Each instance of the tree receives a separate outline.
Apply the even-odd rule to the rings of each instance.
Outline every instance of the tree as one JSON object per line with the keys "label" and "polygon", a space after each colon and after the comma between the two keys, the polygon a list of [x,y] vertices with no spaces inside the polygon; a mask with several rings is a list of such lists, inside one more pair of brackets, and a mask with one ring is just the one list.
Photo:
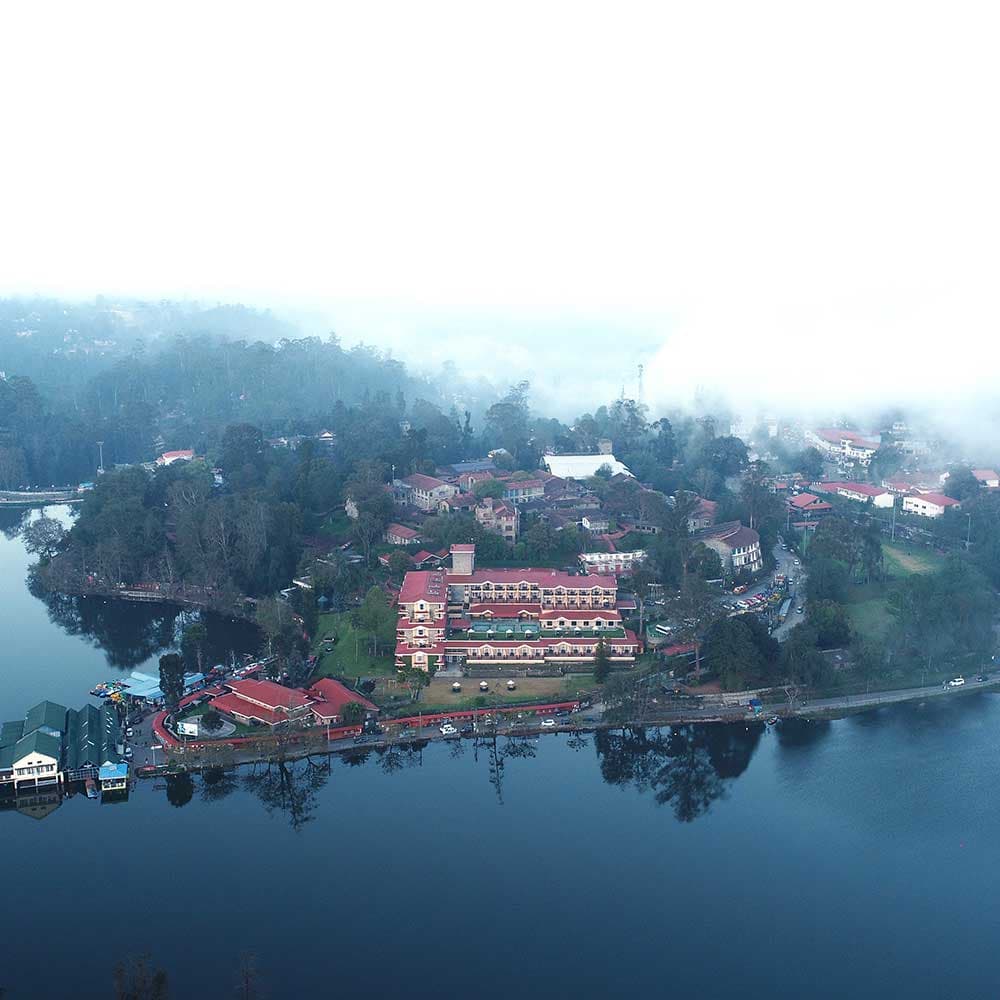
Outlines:
{"label": "tree", "polygon": [[168,653],[159,658],[159,671],[160,689],[164,696],[164,700],[168,710],[175,711],[183,694],[184,686],[184,665],[182,657],[175,653]]}
{"label": "tree", "polygon": [[183,630],[181,640],[181,654],[183,658],[185,667],[190,672],[204,673],[204,658],[209,636],[207,628],[201,621],[189,623]]}
{"label": "tree", "polygon": [[826,600],[841,603],[846,600],[850,579],[848,568],[842,561],[824,556],[823,557],[811,559],[809,563],[809,573],[806,584],[807,595],[810,601],[821,601]]}
{"label": "tree", "polygon": [[202,715],[201,720],[201,724],[204,729],[210,732],[218,731],[222,726],[223,721],[221,715],[216,710],[209,710]]}
{"label": "tree", "polygon": [[473,486],[473,493],[479,499],[483,499],[488,497],[496,499],[502,499],[507,488],[506,484],[502,481],[494,478],[490,478],[475,482]]}
{"label": "tree", "polygon": [[411,568],[413,560],[408,553],[400,549],[396,549],[388,556],[388,561],[390,573],[395,577],[400,578]]}
{"label": "tree", "polygon": [[365,711],[363,706],[357,702],[352,701],[346,703],[343,707],[341,716],[341,720],[344,725],[354,725],[359,723],[364,719]]}
{"label": "tree", "polygon": [[822,453],[814,445],[805,448],[796,455],[793,462],[794,470],[800,472],[809,479],[817,479],[823,476],[824,464]]}
{"label": "tree", "polygon": [[751,688],[774,678],[779,661],[780,649],[777,642],[767,634],[766,628],[750,615],[731,618],[723,618],[717,621],[708,629],[705,639],[705,656],[721,682],[724,690],[730,691]]}
{"label": "tree", "polygon": [[595,653],[594,668],[593,672],[595,681],[599,684],[604,684],[610,675],[611,671],[611,665],[603,637],[598,642]]}
{"label": "tree", "polygon": [[969,468],[956,468],[951,470],[945,482],[943,489],[946,495],[960,501],[965,501],[978,495],[981,490],[981,484]]}
{"label": "tree", "polygon": [[366,595],[362,604],[351,612],[351,624],[360,632],[370,638],[373,655],[377,656],[380,645],[387,647],[395,643],[397,616],[389,605],[385,592],[379,587],[372,587]]}
{"label": "tree", "polygon": [[22,532],[22,537],[25,548],[28,552],[38,555],[44,563],[50,561],[62,543],[64,536],[64,531],[61,524],[56,519],[43,515],[27,523]]}
{"label": "tree", "polygon": [[851,628],[845,605],[830,600],[810,601],[809,610],[810,627],[814,630],[817,644],[820,648],[833,648],[845,646],[851,638]]}

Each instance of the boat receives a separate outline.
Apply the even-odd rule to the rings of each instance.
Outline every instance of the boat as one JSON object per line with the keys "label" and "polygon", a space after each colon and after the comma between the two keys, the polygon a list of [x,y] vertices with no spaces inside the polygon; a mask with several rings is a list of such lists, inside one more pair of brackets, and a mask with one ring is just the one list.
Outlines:
{"label": "boat", "polygon": [[779,720],[778,716],[773,716],[767,720],[767,726],[773,726],[777,724]]}
{"label": "boat", "polygon": [[95,782],[93,778],[87,778],[85,781],[85,789],[87,797],[91,799],[95,799],[98,798],[99,793]]}

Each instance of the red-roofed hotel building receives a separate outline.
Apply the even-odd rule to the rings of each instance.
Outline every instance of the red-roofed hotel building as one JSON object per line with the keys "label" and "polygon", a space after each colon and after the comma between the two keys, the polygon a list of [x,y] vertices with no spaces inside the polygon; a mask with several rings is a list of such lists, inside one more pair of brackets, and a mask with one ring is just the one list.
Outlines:
{"label": "red-roofed hotel building", "polygon": [[475,569],[475,550],[473,545],[453,545],[451,571],[407,573],[398,598],[396,665],[402,669],[449,665],[545,666],[592,663],[602,637],[612,663],[632,664],[642,647],[636,635],[623,627],[617,605],[617,581],[614,576],[569,574],[547,569]]}

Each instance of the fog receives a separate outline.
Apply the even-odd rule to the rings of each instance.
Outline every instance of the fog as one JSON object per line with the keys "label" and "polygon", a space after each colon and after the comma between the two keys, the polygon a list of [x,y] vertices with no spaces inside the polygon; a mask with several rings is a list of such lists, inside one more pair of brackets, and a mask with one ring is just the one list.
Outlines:
{"label": "fog", "polygon": [[276,6],[174,4],[165,12],[113,2],[99,6],[16,7],[7,11],[0,81],[6,94],[0,289],[6,294],[173,296],[267,304],[302,318],[305,329],[378,344],[420,366],[447,360],[500,384],[530,378],[537,408],[570,417],[619,394],[637,395],[637,365],[644,365],[643,398],[655,409],[722,394],[739,412],[807,413],[819,419],[907,404],[963,433],[973,449],[989,444],[998,348],[998,227],[995,14],[990,6],[731,4],[507,5],[498,10],[469,4]]}

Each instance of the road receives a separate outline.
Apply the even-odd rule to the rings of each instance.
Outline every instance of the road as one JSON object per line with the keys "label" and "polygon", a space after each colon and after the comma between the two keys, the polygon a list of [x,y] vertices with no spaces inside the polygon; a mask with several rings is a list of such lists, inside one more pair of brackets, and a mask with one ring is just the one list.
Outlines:
{"label": "road", "polygon": [[795,554],[782,548],[780,544],[774,547],[773,554],[778,566],[776,572],[784,573],[788,581],[788,594],[792,601],[789,615],[785,622],[774,629],[772,636],[779,641],[784,641],[791,629],[805,620],[805,612],[798,614],[796,608],[805,605],[805,592],[806,572],[804,566],[798,565],[799,561]]}

